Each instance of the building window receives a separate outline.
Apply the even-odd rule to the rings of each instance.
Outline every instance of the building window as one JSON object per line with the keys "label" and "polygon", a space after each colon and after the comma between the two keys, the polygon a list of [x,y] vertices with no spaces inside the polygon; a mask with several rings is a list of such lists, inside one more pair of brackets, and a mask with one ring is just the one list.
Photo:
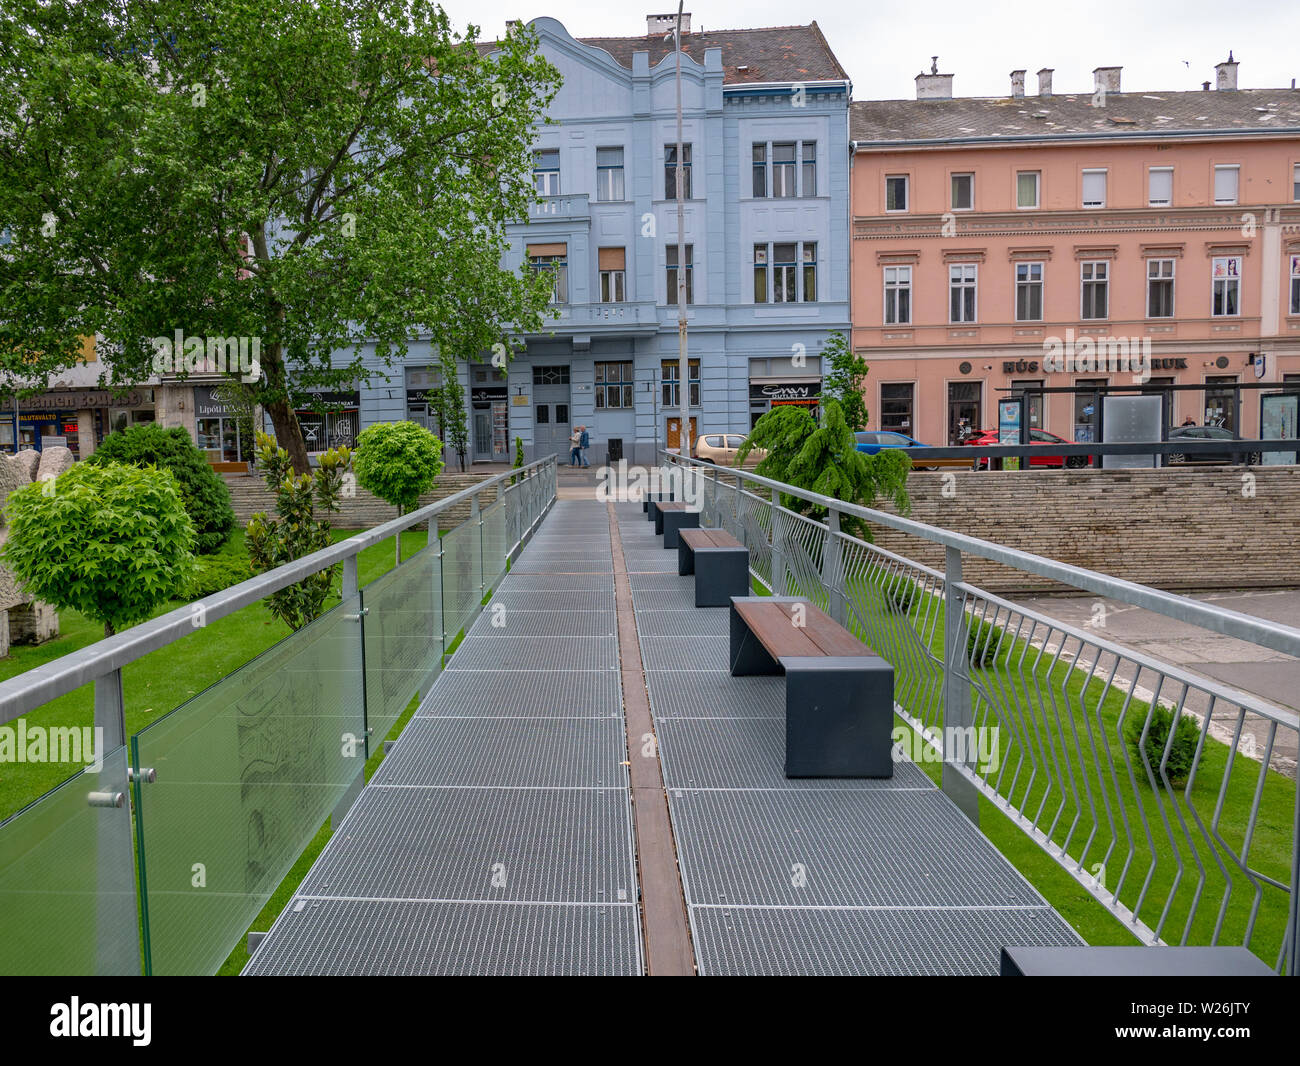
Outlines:
{"label": "building window", "polygon": [[598,362],[594,364],[595,409],[632,409],[634,405],[634,363],[629,360],[624,362]]}
{"label": "building window", "polygon": [[1044,380],[1027,379],[1029,380],[1011,380],[1012,396],[1018,393],[1026,395],[1027,420],[1030,429],[1041,429],[1043,425],[1043,415],[1044,395],[1042,391],[1045,384]]}
{"label": "building window", "polygon": [[[665,409],[680,408],[681,402],[679,384],[679,359],[661,361],[662,404]],[[689,362],[690,388],[690,407],[700,407],[700,361],[692,358]]]}
{"label": "building window", "polygon": [[1086,208],[1101,208],[1105,206],[1106,198],[1107,171],[1103,169],[1084,169],[1082,176],[1082,206]]}
{"label": "building window", "polygon": [[797,168],[796,145],[792,143],[773,143],[772,148],[772,196],[780,198],[791,198],[797,196]]}
{"label": "building window", "polygon": [[1016,321],[1041,321],[1043,316],[1043,262],[1024,262],[1017,263],[1015,268],[1016,284]]}
{"label": "building window", "polygon": [[1037,171],[1022,171],[1017,173],[1016,197],[1018,209],[1038,208],[1040,203],[1040,182],[1041,174]]}
{"label": "building window", "polygon": [[910,301],[912,277],[912,266],[898,266],[884,268],[885,287],[884,296],[884,320],[886,325],[910,324]]}
{"label": "building window", "polygon": [[[814,302],[816,298],[816,242],[791,242],[772,245],[754,244],[754,302]],[[771,278],[771,288],[769,292],[769,274]]]}
{"label": "building window", "polygon": [[1205,378],[1206,387],[1204,394],[1205,409],[1203,423],[1207,426],[1216,426],[1236,433],[1237,421],[1236,416],[1239,404],[1239,390],[1233,386],[1237,385],[1239,379],[1234,375],[1212,375]]}
{"label": "building window", "polygon": [[[250,461],[255,456],[253,427],[250,419],[236,416],[200,418],[196,419],[196,435],[198,448],[206,453],[209,460],[228,462]],[[325,433],[322,425],[319,435],[324,437]],[[324,416],[312,416],[320,418],[323,424]]]}
{"label": "building window", "polygon": [[1290,315],[1300,315],[1300,256],[1290,256]]}
{"label": "building window", "polygon": [[886,212],[906,212],[908,207],[908,190],[909,178],[904,175],[886,177]]}
{"label": "building window", "polygon": [[914,383],[881,384],[880,405],[880,426],[882,430],[902,433],[911,436],[914,420]]}
{"label": "building window", "polygon": [[1108,297],[1109,263],[1105,261],[1086,261],[1081,263],[1082,298],[1081,319],[1104,319],[1108,317]]}
{"label": "building window", "polygon": [[567,282],[567,245],[563,244],[529,245],[527,251],[531,267],[534,273],[548,272],[551,276],[552,286],[552,303],[564,304],[568,302]]}
{"label": "building window", "polygon": [[[678,256],[679,246],[675,244],[666,246],[666,260],[667,304],[675,306],[678,302]],[[693,245],[687,244],[685,248],[684,281],[685,287],[685,301],[688,305],[693,304]]]}
{"label": "building window", "polygon": [[969,173],[951,175],[951,210],[973,210],[973,195],[974,175]]}
{"label": "building window", "polygon": [[1238,256],[1215,257],[1212,262],[1213,295],[1212,300],[1212,315],[1217,317],[1222,316],[1235,316],[1241,313],[1239,302],[1242,258]]}
{"label": "building window", "polygon": [[800,195],[806,198],[815,197],[817,193],[816,166],[816,141],[803,141],[801,155],[801,188]]}
{"label": "building window", "polygon": [[954,323],[968,323],[976,321],[976,300],[977,264],[954,264],[949,266],[950,282],[950,321]]}
{"label": "building window", "polygon": [[[673,200],[677,199],[676,191],[677,173],[677,145],[674,143],[665,147],[665,199]],[[682,199],[692,199],[692,144],[682,143]]]}
{"label": "building window", "polygon": [[1300,163],[1294,165],[1293,170],[1293,200],[1300,203]]}
{"label": "building window", "polygon": [[1239,189],[1239,165],[1222,165],[1214,167],[1214,201],[1216,205],[1232,205],[1238,203]]}
{"label": "building window", "polygon": [[566,365],[534,365],[532,369],[533,386],[548,385],[570,385],[570,367]]}
{"label": "building window", "polygon": [[[1074,440],[1079,443],[1097,443],[1096,428],[1102,394],[1098,391],[1079,391],[1074,394]],[[1082,390],[1090,389],[1097,390],[1103,389],[1110,383],[1105,379],[1080,379],[1075,382],[1076,387]]]}
{"label": "building window", "polygon": [[755,143],[752,147],[752,165],[753,187],[752,195],[757,198],[767,197],[767,143]]}
{"label": "building window", "polygon": [[1174,291],[1175,261],[1171,259],[1148,259],[1147,264],[1147,316],[1153,318],[1174,317]]}
{"label": "building window", "polygon": [[1173,167],[1150,167],[1148,173],[1148,198],[1149,206],[1168,206],[1172,205],[1173,179]]}
{"label": "building window", "polygon": [[597,199],[604,202],[625,200],[624,166],[624,149],[620,147],[606,147],[596,149],[597,175]]}
{"label": "building window", "polygon": [[948,445],[953,446],[962,444],[968,437],[981,431],[982,427],[982,382],[962,381],[964,382],[950,382],[948,386]]}
{"label": "building window", "polygon": [[605,303],[620,303],[626,301],[625,280],[625,248],[599,248],[598,253],[598,265],[600,277],[600,302]]}
{"label": "building window", "polygon": [[544,196],[558,195],[560,190],[560,158],[559,149],[535,150],[533,172],[535,188],[538,194]]}

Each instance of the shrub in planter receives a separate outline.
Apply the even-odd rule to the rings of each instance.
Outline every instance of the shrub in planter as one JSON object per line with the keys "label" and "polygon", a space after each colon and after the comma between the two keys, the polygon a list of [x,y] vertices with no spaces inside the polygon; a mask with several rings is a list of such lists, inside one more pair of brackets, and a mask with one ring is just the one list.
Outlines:
{"label": "shrub in planter", "polygon": [[972,616],[969,621],[967,640],[968,660],[971,666],[987,668],[994,664],[1005,649],[1000,649],[999,645],[1003,638],[1003,630],[992,623]]}
{"label": "shrub in planter", "polygon": [[[1173,719],[1173,711],[1157,705],[1151,713],[1145,746],[1140,742],[1146,718],[1139,714],[1128,718],[1125,729],[1126,737],[1135,763],[1148,765],[1157,780],[1161,780],[1160,763],[1163,758]],[[1184,785],[1195,766],[1200,764],[1195,755],[1201,729],[1190,715],[1185,714],[1179,717],[1165,770],[1171,785]]]}

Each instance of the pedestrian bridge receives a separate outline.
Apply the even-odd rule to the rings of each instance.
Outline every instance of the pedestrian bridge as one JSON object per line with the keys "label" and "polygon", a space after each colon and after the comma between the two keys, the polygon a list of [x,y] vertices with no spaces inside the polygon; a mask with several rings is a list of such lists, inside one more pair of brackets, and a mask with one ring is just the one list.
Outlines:
{"label": "pedestrian bridge", "polygon": [[[1185,786],[1170,784],[1161,755],[1133,757],[1118,741],[1128,716],[1150,724],[1162,709],[1199,719],[1205,745],[1212,725],[1262,719],[1273,732],[1295,728],[1295,717],[1020,610],[960,581],[963,549],[1093,589],[1104,577],[950,535],[948,571],[931,571],[839,531],[850,504],[820,519],[791,510],[763,478],[711,470],[684,486],[708,524],[728,528],[748,545],[756,588],[810,598],[865,639],[896,668],[896,713],[919,763],[902,758],[891,780],[785,778],[783,679],[729,675],[726,608],[694,608],[692,587],[636,502],[556,498],[553,458],[475,488],[469,521],[439,532],[436,515],[458,496],[300,561],[271,580],[279,588],[333,561],[345,564],[340,606],[113,750],[96,776],[85,771],[0,826],[0,902],[16,928],[62,916],[73,931],[54,953],[16,939],[0,949],[4,972],[215,973],[325,821],[333,834],[246,964],[245,974],[997,974],[1002,946],[1081,945],[1081,937],[986,836],[988,819],[1010,818],[1041,864],[1067,873],[1130,931],[1130,943],[1245,944],[1280,971],[1294,959],[1294,830],[1260,814],[1295,811],[1295,782],[1227,742]],[[0,722],[93,679],[98,722],[120,717],[120,664],[182,634],[178,611],[0,686]],[[356,551],[423,521],[442,536],[368,586],[356,587]],[[997,760],[944,748],[945,725],[996,732]],[[1237,616],[1213,623],[1263,643],[1299,647],[1297,631]],[[267,575],[204,601],[217,617],[269,593]],[[414,696],[419,706],[364,783],[357,752],[374,754]],[[1181,598],[1109,585],[1157,610]],[[1207,622],[1213,606],[1193,605],[1185,620]]]}

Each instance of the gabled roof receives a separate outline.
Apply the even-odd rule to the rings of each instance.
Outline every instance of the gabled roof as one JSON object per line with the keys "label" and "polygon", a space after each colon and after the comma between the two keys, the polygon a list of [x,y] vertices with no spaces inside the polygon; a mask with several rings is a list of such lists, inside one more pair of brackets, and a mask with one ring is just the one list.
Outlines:
{"label": "gabled roof", "polygon": [[1015,97],[872,101],[853,102],[850,111],[850,137],[857,143],[971,142],[975,141],[1126,137],[1180,133],[1262,133],[1271,130],[1300,130],[1300,91],[1287,89],[1244,89],[1238,90],[1107,94],[1104,107],[1093,107],[1091,93]]}
{"label": "gabled roof", "polygon": [[[705,50],[720,48],[726,86],[750,83],[781,83],[847,80],[848,76],[832,52],[817,23],[813,21],[811,25],[683,33],[682,52],[703,65]],[[631,69],[633,52],[648,51],[651,68],[673,53],[673,37],[656,34],[636,37],[580,38],[580,42],[607,51],[621,66]]]}

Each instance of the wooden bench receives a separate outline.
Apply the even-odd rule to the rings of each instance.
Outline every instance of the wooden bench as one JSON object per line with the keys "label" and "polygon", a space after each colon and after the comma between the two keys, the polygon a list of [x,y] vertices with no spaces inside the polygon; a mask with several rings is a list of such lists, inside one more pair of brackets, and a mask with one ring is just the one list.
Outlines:
{"label": "wooden bench", "polygon": [[655,533],[663,535],[663,548],[668,549],[677,549],[679,541],[678,533],[683,529],[698,527],[701,513],[697,510],[691,510],[689,504],[683,501],[673,502],[656,502]]}
{"label": "wooden bench", "polygon": [[659,493],[647,493],[643,498],[643,512],[646,513],[649,521],[654,522],[656,513],[656,503],[663,501],[672,501],[674,497],[672,492],[661,492]]}
{"label": "wooden bench", "polygon": [[[695,575],[695,607],[727,607],[732,596],[748,596],[750,590],[749,551],[728,532],[718,529],[688,528],[680,531],[678,553],[678,575]],[[696,552],[703,552],[704,556],[697,567]]]}
{"label": "wooden bench", "polygon": [[809,601],[790,597],[732,597],[730,604],[730,671],[733,676],[784,674],[786,689],[786,748],[785,771],[787,777],[848,777],[889,778],[893,776],[892,733],[894,713],[894,672],[892,666]]}

